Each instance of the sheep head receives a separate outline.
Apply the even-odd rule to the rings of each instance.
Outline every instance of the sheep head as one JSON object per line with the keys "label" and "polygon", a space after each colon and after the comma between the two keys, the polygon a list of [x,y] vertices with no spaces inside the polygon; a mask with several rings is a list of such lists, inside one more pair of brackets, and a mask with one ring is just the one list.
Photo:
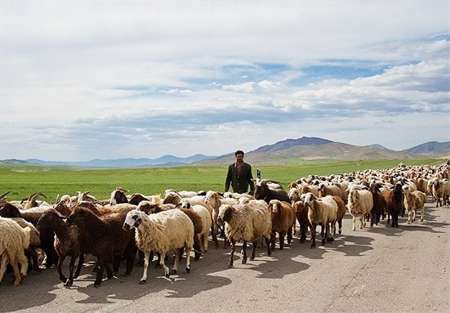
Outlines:
{"label": "sheep head", "polygon": [[269,201],[269,207],[273,215],[277,215],[281,213],[281,202],[278,200],[274,200],[276,199]]}
{"label": "sheep head", "polygon": [[127,213],[123,226],[123,230],[127,231],[131,229],[132,228],[137,228],[142,222],[145,217],[145,213],[136,209]]}
{"label": "sheep head", "polygon": [[191,203],[189,201],[183,200],[181,203],[181,208],[186,209],[191,209]]}
{"label": "sheep head", "polygon": [[219,209],[218,222],[221,226],[222,225],[226,222],[229,222],[235,212],[235,208],[230,205],[222,205]]}

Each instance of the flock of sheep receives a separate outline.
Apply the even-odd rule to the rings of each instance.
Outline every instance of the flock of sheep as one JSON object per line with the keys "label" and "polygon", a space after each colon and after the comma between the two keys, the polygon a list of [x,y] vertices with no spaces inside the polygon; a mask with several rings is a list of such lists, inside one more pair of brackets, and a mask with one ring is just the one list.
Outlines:
{"label": "flock of sheep", "polygon": [[[436,206],[449,205],[450,188],[449,177],[449,162],[436,166],[399,166],[391,169],[373,170],[326,176],[311,176],[298,179],[290,183],[287,192],[277,181],[257,179],[254,194],[221,193],[214,191],[198,192],[166,190],[164,195],[147,196],[140,194],[126,195],[127,191],[119,187],[114,190],[109,200],[98,200],[87,192],[79,192],[77,196],[63,195],[52,205],[40,200],[42,193],[36,193],[21,201],[6,201],[7,193],[0,196],[0,283],[10,265],[15,278],[14,284],[19,285],[29,270],[41,271],[42,267],[48,268],[55,265],[61,281],[70,286],[79,274],[84,262],[84,255],[92,255],[96,258],[94,287],[101,284],[105,271],[108,278],[119,271],[121,264],[125,262],[125,275],[131,274],[137,255],[145,267],[140,283],[146,283],[149,263],[156,257],[166,276],[177,273],[179,263],[185,254],[185,269],[188,274],[191,268],[191,253],[196,261],[207,254],[209,235],[217,248],[219,244],[218,237],[223,237],[224,248],[230,244],[231,250],[228,266],[232,267],[236,244],[242,241],[242,264],[247,263],[247,243],[252,243],[251,260],[255,258],[256,248],[265,246],[269,256],[275,247],[277,236],[280,250],[285,246],[285,236],[289,246],[299,223],[298,235],[301,242],[305,242],[309,231],[312,248],[315,247],[316,227],[321,225],[321,241],[323,245],[334,240],[337,229],[340,235],[342,231],[342,220],[347,212],[353,216],[353,231],[359,219],[359,228],[364,228],[369,220],[371,227],[387,217],[387,225],[398,228],[398,217],[407,214],[409,223],[413,223],[419,211],[422,222],[425,216],[425,202],[428,195],[436,202]],[[70,259],[68,278],[61,270],[65,257]],[[173,264],[171,269],[165,264],[169,258]]]}

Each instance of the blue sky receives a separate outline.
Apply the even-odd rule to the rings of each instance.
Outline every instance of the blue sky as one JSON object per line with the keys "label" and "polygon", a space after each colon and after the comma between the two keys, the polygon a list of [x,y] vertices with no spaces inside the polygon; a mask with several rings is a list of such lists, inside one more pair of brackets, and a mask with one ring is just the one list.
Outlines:
{"label": "blue sky", "polygon": [[0,158],[39,158],[53,160],[85,160],[95,158],[154,157],[169,153],[184,156],[197,153],[217,155],[238,149],[250,150],[282,139],[315,136],[360,145],[378,143],[394,149],[402,149],[430,140],[450,140],[450,90],[450,38],[448,1],[342,1],[248,1],[244,2],[190,1],[180,5],[174,1],[79,1],[75,4],[62,1],[12,1],[0,3],[0,108],[3,112],[0,127]]}

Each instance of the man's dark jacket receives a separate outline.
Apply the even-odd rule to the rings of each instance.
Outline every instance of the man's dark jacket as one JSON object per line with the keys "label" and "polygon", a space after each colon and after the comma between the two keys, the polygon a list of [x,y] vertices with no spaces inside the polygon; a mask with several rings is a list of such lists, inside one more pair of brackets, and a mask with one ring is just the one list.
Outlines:
{"label": "man's dark jacket", "polygon": [[225,191],[229,191],[230,182],[234,192],[240,193],[244,193],[248,192],[248,188],[250,185],[250,193],[253,194],[254,192],[254,186],[251,167],[249,164],[244,162],[241,166],[240,164],[239,175],[235,163],[229,165],[228,170],[227,176],[225,184]]}

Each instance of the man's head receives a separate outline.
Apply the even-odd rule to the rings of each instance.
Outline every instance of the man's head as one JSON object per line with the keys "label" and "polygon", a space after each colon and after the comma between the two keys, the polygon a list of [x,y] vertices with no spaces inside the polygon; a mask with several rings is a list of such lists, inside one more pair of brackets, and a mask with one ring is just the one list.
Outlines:
{"label": "man's head", "polygon": [[235,158],[237,162],[242,162],[244,157],[244,152],[241,150],[237,150],[235,153]]}

